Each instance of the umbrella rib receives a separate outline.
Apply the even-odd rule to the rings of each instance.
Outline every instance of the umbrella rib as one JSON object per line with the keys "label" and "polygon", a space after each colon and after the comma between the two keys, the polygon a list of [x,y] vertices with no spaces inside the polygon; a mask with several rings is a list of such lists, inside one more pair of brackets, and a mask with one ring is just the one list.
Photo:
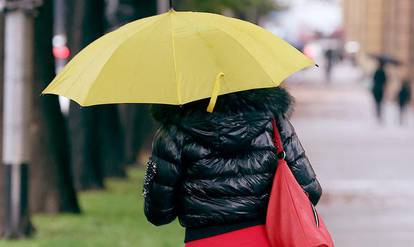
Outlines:
{"label": "umbrella rib", "polygon": [[[72,85],[65,90],[65,94],[67,95],[71,94],[69,92],[71,91],[74,86],[81,82],[80,78],[82,77],[84,73],[88,68],[90,64],[94,63],[97,59],[96,56],[95,58],[90,60],[87,66],[84,67],[79,73],[76,79]],[[97,40],[103,38],[107,35],[109,35],[112,33],[107,33],[89,44],[88,45],[88,46],[81,50],[73,59],[82,52],[89,46],[93,44]],[[84,97],[83,98],[78,100],[84,104],[86,102],[90,91],[93,86],[92,84],[91,87],[86,91],[88,91]],[[111,43],[104,46],[102,47],[101,51],[104,51],[113,44]],[[126,27],[122,27],[117,30],[113,31],[115,32],[128,31],[124,29]],[[104,52],[100,52],[98,56],[99,57],[106,54]],[[118,49],[114,49],[111,53],[112,54]],[[101,68],[105,67],[106,61],[102,66]],[[134,35],[133,31],[130,36],[129,34],[128,37]],[[118,40],[123,37],[121,36],[116,40]],[[62,72],[67,73],[67,70]],[[148,23],[146,26],[150,26]],[[152,21],[155,22],[156,19]],[[64,75],[63,73],[62,76]]]}
{"label": "umbrella rib", "polygon": [[[93,91],[93,89],[96,85],[97,84],[93,84],[89,87],[88,92],[85,97],[84,100],[86,102],[89,96],[89,92]],[[123,44],[122,42],[118,47],[117,47],[111,52],[111,56],[118,51]],[[131,34],[127,35],[127,37],[123,39],[126,40],[133,36],[137,34],[136,32],[131,32]],[[154,25],[159,23],[161,20],[161,18],[159,18],[152,21],[154,22],[150,23]],[[101,72],[104,69],[108,62],[108,60],[104,62],[101,68]],[[147,24],[146,27],[143,27],[141,30],[141,31],[146,29],[145,28],[148,28],[152,26],[149,24]],[[99,78],[100,75],[98,74],[95,80],[98,78]],[[148,36],[147,39],[149,38]]]}
{"label": "umbrella rib", "polygon": [[[209,43],[206,39],[202,37],[201,32],[199,30],[198,26],[197,26],[186,18],[185,16],[181,16],[182,19],[187,23],[193,27],[196,31],[198,37],[203,41],[208,44]],[[211,59],[217,67],[218,70],[221,71],[220,69],[221,67],[216,58],[215,57]],[[210,50],[211,50],[211,47],[209,45],[205,45],[204,43],[204,47],[205,47]]]}
{"label": "umbrella rib", "polygon": [[225,34],[232,39],[243,48],[254,61],[258,64],[260,69],[267,75],[272,83],[276,83],[274,81],[268,72],[263,67],[260,63],[251,53],[244,45],[229,33],[223,29],[218,26],[216,27]]}
{"label": "umbrella rib", "polygon": [[[75,79],[73,84],[68,88],[67,88],[65,93],[68,94],[70,94],[70,91],[78,84],[82,82],[83,81],[79,79],[84,75],[84,73],[89,67],[93,62],[94,64],[96,57],[95,59],[91,59],[88,63],[81,71],[77,76],[76,81]],[[88,90],[88,91],[82,100],[80,99],[78,99],[84,103],[86,102],[86,97],[87,99],[90,90]],[[101,49],[102,50],[107,50],[108,46],[109,48],[111,44],[108,44]],[[102,52],[100,52],[98,56],[99,57],[100,57],[106,54]],[[90,45],[92,44],[91,42]]]}
{"label": "umbrella rib", "polygon": [[[235,38],[227,32],[222,29],[215,26],[215,28],[219,29],[221,31],[226,35],[232,39],[241,47],[245,50],[248,54],[256,63],[264,73],[270,80],[273,84],[275,84],[274,80],[272,78],[269,74],[263,67],[259,62],[250,52],[246,47]],[[185,16],[180,16],[187,24],[193,26],[196,31],[197,29],[197,34],[200,38],[202,40],[207,43],[209,42],[201,36],[197,26],[186,18]],[[217,68],[221,68],[220,67],[216,59],[213,59],[214,63],[216,64]],[[206,47],[210,49],[208,46]]]}
{"label": "umbrella rib", "polygon": [[176,85],[176,90],[178,102],[178,104],[181,104],[182,102],[180,88],[180,81],[178,80],[177,71],[176,53],[175,50],[175,43],[173,29],[172,19],[172,15],[176,13],[172,12],[169,15],[170,19],[170,23],[171,41],[173,57],[174,69]]}
{"label": "umbrella rib", "polygon": [[[214,28],[216,28],[221,31],[236,42],[239,46],[243,48],[254,61],[258,64],[260,68],[266,75],[270,80],[273,83],[275,83],[271,76],[270,75],[263,67],[260,63],[251,53],[243,44],[230,34],[224,30],[222,29],[217,25],[215,25]],[[197,29],[195,25],[184,18],[182,19],[184,19],[191,25]],[[216,65],[218,65],[217,62],[218,61],[215,61]],[[235,29],[233,25],[231,25],[231,26]],[[206,40],[202,38],[202,40],[206,41]],[[244,35],[244,32],[240,32],[243,33]],[[214,14],[212,15],[217,15],[215,14]],[[199,35],[199,32],[198,33]]]}

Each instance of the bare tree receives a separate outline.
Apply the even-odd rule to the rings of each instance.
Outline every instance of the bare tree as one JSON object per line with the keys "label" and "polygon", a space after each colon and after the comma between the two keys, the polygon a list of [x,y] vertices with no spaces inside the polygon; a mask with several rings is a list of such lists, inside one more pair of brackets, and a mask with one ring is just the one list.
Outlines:
{"label": "bare tree", "polygon": [[34,35],[34,75],[32,101],[33,108],[31,126],[31,140],[32,152],[30,188],[30,204],[32,212],[66,212],[79,213],[80,211],[74,187],[70,165],[70,152],[66,121],[60,109],[58,97],[53,95],[39,96],[41,92],[55,76],[54,58],[52,52],[53,22],[53,0],[45,0],[43,5],[38,9],[34,25],[35,30]]}

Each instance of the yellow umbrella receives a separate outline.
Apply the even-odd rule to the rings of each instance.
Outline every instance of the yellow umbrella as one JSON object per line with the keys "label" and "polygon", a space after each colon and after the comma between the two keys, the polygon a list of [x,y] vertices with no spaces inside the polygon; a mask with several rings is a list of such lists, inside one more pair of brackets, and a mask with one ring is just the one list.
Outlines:
{"label": "yellow umbrella", "polygon": [[195,12],[177,12],[171,10],[167,13],[138,20],[125,25],[116,30],[105,35],[93,42],[74,57],[42,93],[49,94],[57,94],[71,99],[83,106],[116,103],[161,103],[179,105],[205,98],[210,98],[208,111],[212,112],[218,95],[245,90],[278,86],[284,79],[299,70],[315,63],[286,42],[260,27],[245,21],[214,14]]}

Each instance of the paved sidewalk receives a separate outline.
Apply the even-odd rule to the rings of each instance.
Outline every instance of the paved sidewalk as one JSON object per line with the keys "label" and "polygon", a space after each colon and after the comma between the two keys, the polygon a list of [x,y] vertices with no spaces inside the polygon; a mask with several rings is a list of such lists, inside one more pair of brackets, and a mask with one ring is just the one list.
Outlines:
{"label": "paved sidewalk", "polygon": [[408,125],[401,128],[397,123],[396,107],[389,102],[386,107],[386,122],[380,126],[373,117],[371,96],[365,87],[358,81],[360,77],[357,70],[344,66],[337,70],[335,83],[325,85],[314,70],[292,79],[297,83],[290,83],[291,91],[297,99],[297,108],[293,117],[293,122],[323,187],[324,196],[319,207],[321,214],[323,214],[338,247],[398,247],[414,246],[414,120],[412,116]]}

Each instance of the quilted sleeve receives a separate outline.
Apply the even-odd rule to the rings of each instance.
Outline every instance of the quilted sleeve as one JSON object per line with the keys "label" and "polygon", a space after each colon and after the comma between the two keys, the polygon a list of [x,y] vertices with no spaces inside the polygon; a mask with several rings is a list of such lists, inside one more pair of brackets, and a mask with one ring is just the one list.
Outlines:
{"label": "quilted sleeve", "polygon": [[175,126],[163,126],[155,134],[152,146],[152,153],[148,162],[143,188],[144,204],[144,211],[148,221],[157,226],[170,223],[177,217],[176,201],[176,194],[178,186],[180,182],[182,172],[181,155],[183,136],[179,132]]}
{"label": "quilted sleeve", "polygon": [[297,135],[293,126],[287,118],[280,116],[277,121],[283,144],[286,154],[286,159],[287,163],[296,179],[301,186],[308,195],[313,204],[316,205],[318,202],[322,194],[322,189],[317,179],[314,171],[302,145]]}

